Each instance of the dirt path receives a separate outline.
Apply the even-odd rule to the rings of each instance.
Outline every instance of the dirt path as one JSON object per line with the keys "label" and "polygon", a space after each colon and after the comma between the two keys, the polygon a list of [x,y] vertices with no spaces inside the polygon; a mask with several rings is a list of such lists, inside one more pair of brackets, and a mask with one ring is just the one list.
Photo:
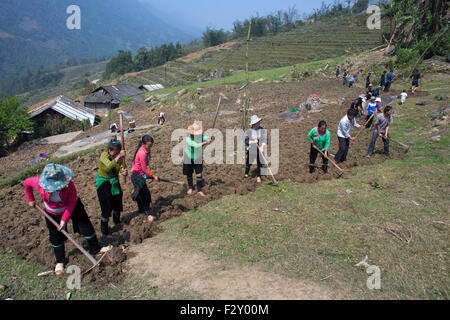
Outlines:
{"label": "dirt path", "polygon": [[274,273],[264,272],[253,266],[242,266],[235,264],[224,264],[186,247],[179,243],[167,242],[158,237],[145,240],[141,245],[132,247],[130,252],[135,256],[127,261],[127,266],[130,271],[129,276],[141,278],[151,286],[156,286],[161,289],[173,292],[181,288],[188,289],[200,295],[205,299],[232,300],[246,299],[253,300],[304,300],[339,299],[340,295],[312,282],[298,280],[284,277]]}

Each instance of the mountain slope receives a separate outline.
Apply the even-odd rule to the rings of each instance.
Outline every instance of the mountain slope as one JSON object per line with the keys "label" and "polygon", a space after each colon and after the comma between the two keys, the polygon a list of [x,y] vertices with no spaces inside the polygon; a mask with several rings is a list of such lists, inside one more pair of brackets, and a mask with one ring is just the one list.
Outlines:
{"label": "mountain slope", "polygon": [[[48,65],[63,62],[71,57],[77,58],[110,55],[120,49],[135,50],[142,46],[159,45],[168,42],[186,42],[193,39],[192,35],[164,22],[145,5],[136,0],[110,0],[106,1],[96,0],[44,0],[40,1],[18,0],[2,0],[0,4],[0,80],[6,73],[15,73],[41,65]],[[81,30],[68,30],[66,22],[70,15],[66,13],[66,9],[73,4],[78,5],[81,10]]]}

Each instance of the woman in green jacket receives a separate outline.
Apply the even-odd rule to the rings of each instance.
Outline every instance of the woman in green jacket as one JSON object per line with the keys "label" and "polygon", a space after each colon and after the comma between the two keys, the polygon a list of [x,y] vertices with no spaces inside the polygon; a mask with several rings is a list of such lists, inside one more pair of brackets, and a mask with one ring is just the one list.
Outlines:
{"label": "woman in green jacket", "polygon": [[123,194],[119,180],[119,173],[126,177],[127,172],[124,168],[124,159],[125,153],[120,142],[118,141],[111,141],[108,146],[108,150],[101,154],[99,165],[99,170],[96,179],[96,187],[101,209],[101,231],[103,235],[109,235],[109,219],[113,214],[113,221],[116,225],[120,223],[120,215],[123,210],[123,203],[122,205]]}
{"label": "woman in green jacket", "polygon": [[319,153],[317,149],[323,152],[326,157],[322,156],[323,163],[322,168],[326,174],[328,167],[328,150],[330,146],[330,134],[327,128],[327,123],[323,120],[319,122],[318,126],[312,129],[308,135],[309,142],[311,143],[310,159],[310,163],[309,167],[312,174],[315,170],[315,162]]}

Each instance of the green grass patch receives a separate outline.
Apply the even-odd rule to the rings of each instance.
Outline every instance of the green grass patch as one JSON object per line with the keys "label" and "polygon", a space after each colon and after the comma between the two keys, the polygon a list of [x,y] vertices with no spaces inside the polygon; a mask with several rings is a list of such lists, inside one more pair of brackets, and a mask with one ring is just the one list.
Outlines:
{"label": "green grass patch", "polygon": [[[174,93],[184,88],[193,91],[200,86],[206,88],[214,87],[229,84],[234,84],[245,83],[246,79],[245,71],[222,79],[217,79],[205,82],[192,84],[185,86],[181,86],[166,88],[154,91],[152,94],[168,94]],[[254,81],[262,78],[266,79],[262,82],[271,82],[275,80],[280,80],[280,75],[289,75],[293,67],[289,66],[266,70],[254,71],[249,72],[249,81]],[[330,70],[345,60],[347,56],[342,56],[342,57],[299,64],[295,67],[297,71],[313,73],[312,72],[329,64],[329,68]]]}
{"label": "green grass patch", "polygon": [[53,275],[44,277],[38,277],[37,275],[42,272],[48,271],[45,267],[18,259],[8,254],[0,253],[0,285],[4,286],[0,294],[0,299],[3,300],[10,298],[14,300],[66,300],[67,294],[71,292],[71,300],[183,300],[201,299],[201,297],[196,293],[183,288],[179,288],[171,292],[164,291],[154,286],[150,286],[144,282],[136,279],[129,278],[119,284],[110,283],[100,290],[94,283],[88,283],[82,280],[80,289],[68,289],[67,282],[69,274],[65,274],[58,277]]}

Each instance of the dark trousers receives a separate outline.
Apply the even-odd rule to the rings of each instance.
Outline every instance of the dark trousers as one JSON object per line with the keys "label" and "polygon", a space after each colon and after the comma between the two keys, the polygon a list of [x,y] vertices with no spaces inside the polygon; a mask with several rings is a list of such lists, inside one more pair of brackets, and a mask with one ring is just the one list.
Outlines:
{"label": "dark trousers", "polygon": [[349,148],[350,140],[350,138],[344,138],[338,137],[339,143],[339,149],[335,157],[335,161],[338,163],[340,163],[346,161],[347,156]]}
{"label": "dark trousers", "polygon": [[[371,142],[368,150],[368,154],[369,156],[373,154],[377,138],[379,137],[378,132],[375,130],[373,133]],[[384,154],[387,156],[389,156],[389,139],[382,138],[384,145]]]}
{"label": "dark trousers", "polygon": [[385,92],[389,92],[391,86],[391,82],[387,82],[384,89]]}
{"label": "dark trousers", "polygon": [[246,165],[245,174],[248,175],[250,171],[251,166],[255,159],[256,158],[257,165],[256,174],[257,177],[261,177],[261,173],[262,163],[260,160],[260,153],[258,149],[252,149],[252,148],[246,151]]}
{"label": "dark trousers", "polygon": [[204,184],[204,181],[202,176],[203,168],[203,163],[197,163],[192,159],[191,159],[185,155],[184,159],[183,168],[183,173],[187,178],[189,189],[194,189],[193,180],[193,176],[194,171],[197,176],[196,175],[196,180],[197,192],[201,192]]}
{"label": "dark trousers", "polygon": [[140,213],[146,213],[150,216],[150,205],[152,201],[151,199],[151,195],[150,191],[147,186],[148,185],[144,185],[139,192],[136,201],[138,205],[139,214]]}
{"label": "dark trousers", "polygon": [[[78,197],[77,203],[71,216],[74,232],[83,235],[87,241],[89,252],[93,255],[97,254],[100,250],[100,248],[96,234],[92,224],[86,212],[83,204]],[[45,217],[47,227],[49,231],[49,236],[53,249],[57,263],[65,263],[65,249],[64,242],[68,239]],[[62,215],[55,215],[46,210],[55,222],[59,224],[62,218]]]}
{"label": "dark trousers", "polygon": [[[310,173],[313,173],[315,170],[315,162],[319,153],[311,144],[310,157],[310,163],[309,167],[310,169]],[[322,162],[323,162],[322,166],[322,170],[326,173],[328,168],[328,159],[323,156],[322,157]]]}
{"label": "dark trousers", "polygon": [[[367,123],[366,128],[370,128],[372,126],[373,120],[375,117],[374,115],[372,118],[372,115],[367,115],[366,120]],[[371,119],[370,120],[370,121],[367,120]]]}
{"label": "dark trousers", "polygon": [[103,222],[108,222],[109,218],[111,217],[111,213],[114,212],[114,220],[120,220],[120,214],[123,210],[123,192],[119,183],[120,194],[112,196],[111,191],[111,185],[109,181],[103,183],[97,191],[99,201],[101,210],[101,217]]}

